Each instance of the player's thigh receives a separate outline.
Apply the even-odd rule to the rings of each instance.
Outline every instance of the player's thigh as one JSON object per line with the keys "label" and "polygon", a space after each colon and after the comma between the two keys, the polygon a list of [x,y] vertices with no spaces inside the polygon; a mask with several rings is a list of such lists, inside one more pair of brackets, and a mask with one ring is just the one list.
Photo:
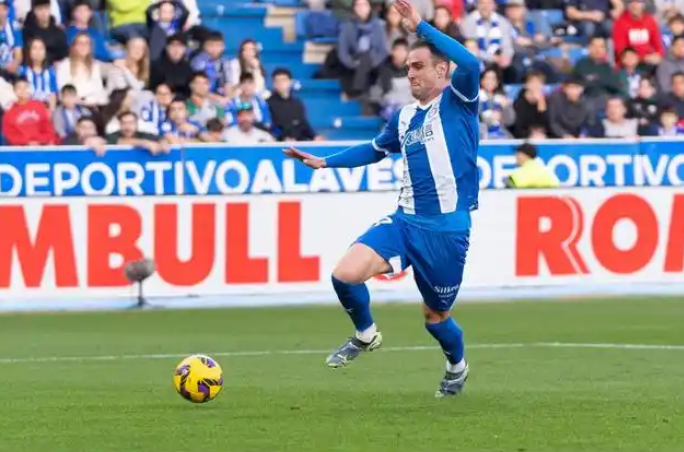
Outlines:
{"label": "player's thigh", "polygon": [[376,223],[357,239],[340,261],[333,272],[335,278],[344,282],[357,284],[364,282],[374,276],[381,274],[401,272],[408,265],[406,255],[401,225],[394,217],[390,216],[382,219]]}
{"label": "player's thigh", "polygon": [[469,246],[469,236],[467,232],[461,233],[431,233],[427,231],[420,231],[418,235],[411,240],[409,255],[413,265],[415,281],[424,301],[424,313],[429,320],[442,319],[447,317],[455,301],[462,284],[467,253]]}

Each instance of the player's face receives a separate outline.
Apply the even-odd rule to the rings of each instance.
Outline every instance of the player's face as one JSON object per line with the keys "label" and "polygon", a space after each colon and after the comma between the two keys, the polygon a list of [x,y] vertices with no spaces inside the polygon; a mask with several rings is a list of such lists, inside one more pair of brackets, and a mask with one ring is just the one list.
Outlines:
{"label": "player's face", "polygon": [[435,62],[429,49],[425,48],[418,48],[410,52],[407,59],[408,74],[412,95],[417,99],[422,101],[427,100],[433,95],[436,90],[440,90],[448,72],[448,65],[443,62]]}

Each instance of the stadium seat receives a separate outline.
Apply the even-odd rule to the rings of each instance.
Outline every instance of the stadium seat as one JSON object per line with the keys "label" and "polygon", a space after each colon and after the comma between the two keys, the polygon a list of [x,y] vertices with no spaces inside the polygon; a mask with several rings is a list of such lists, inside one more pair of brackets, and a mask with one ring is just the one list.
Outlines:
{"label": "stadium seat", "polygon": [[565,16],[564,11],[559,9],[560,10],[541,10],[536,12],[538,12],[547,19],[551,27],[559,25],[565,22]]}

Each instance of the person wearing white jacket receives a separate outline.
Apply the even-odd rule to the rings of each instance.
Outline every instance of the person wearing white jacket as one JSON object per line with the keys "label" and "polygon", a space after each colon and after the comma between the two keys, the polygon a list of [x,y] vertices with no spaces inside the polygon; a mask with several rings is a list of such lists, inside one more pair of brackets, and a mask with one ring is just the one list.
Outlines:
{"label": "person wearing white jacket", "polygon": [[103,85],[102,64],[93,57],[92,43],[91,39],[87,33],[78,33],[74,39],[70,48],[69,57],[65,59],[56,65],[56,74],[58,86],[60,90],[65,85],[70,84],[75,87],[83,105],[90,107],[94,107],[104,105],[108,102],[107,95]]}

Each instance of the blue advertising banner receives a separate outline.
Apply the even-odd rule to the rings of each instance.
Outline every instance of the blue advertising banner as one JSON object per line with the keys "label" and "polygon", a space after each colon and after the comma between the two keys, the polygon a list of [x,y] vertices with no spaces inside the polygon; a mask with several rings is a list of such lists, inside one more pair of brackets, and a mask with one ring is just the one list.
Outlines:
{"label": "blue advertising banner", "polygon": [[[168,154],[153,156],[143,150],[120,147],[111,147],[104,157],[97,157],[91,150],[80,148],[0,148],[0,196],[108,196],[237,194],[377,191],[396,190],[399,186],[404,165],[398,154],[369,167],[355,168],[327,168],[315,172],[284,156],[280,145],[246,147],[198,145],[194,147],[173,150]],[[684,186],[684,141],[667,141],[658,139],[608,141],[591,140],[553,141],[538,144],[540,157],[558,176],[564,186]],[[482,142],[478,158],[481,187],[486,189],[503,187],[503,182],[515,167],[515,147],[521,143],[514,141]],[[349,143],[306,143],[299,147],[317,155],[328,155],[344,149]]]}

